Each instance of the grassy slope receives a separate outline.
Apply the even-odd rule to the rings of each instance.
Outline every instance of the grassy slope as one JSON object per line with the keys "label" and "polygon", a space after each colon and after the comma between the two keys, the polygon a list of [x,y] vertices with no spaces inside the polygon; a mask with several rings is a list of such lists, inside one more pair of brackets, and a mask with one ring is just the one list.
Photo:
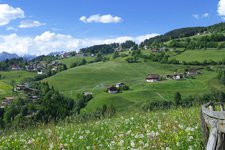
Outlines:
{"label": "grassy slope", "polygon": [[11,86],[5,83],[0,81],[0,99],[1,99],[6,96],[11,95]]}
{"label": "grassy slope", "polygon": [[20,83],[24,78],[32,77],[37,74],[35,73],[23,71],[14,71],[2,72],[1,70],[0,74],[2,75],[2,79],[0,81],[0,99],[1,99],[6,96],[10,96],[12,94],[11,91],[11,86],[10,84],[13,79],[14,81],[15,79],[16,83]]}
{"label": "grassy slope", "polygon": [[70,68],[70,65],[76,62],[80,62],[83,58],[87,60],[85,61],[89,61],[88,62],[93,60],[96,58],[94,57],[89,56],[87,57],[81,57],[75,56],[73,57],[62,59],[59,61],[61,62],[65,64],[66,64],[67,67]]}
{"label": "grassy slope", "polygon": [[[103,63],[96,63],[78,67],[67,70],[45,80],[43,81],[47,81],[57,89],[64,93],[66,95],[71,97],[76,98],[77,93],[86,92],[94,92],[94,99],[90,101],[86,108],[87,111],[93,111],[99,106],[103,104],[112,104],[116,106],[118,110],[127,110],[131,104],[144,103],[142,102],[157,100],[173,100],[174,94],[176,91],[180,91],[184,97],[190,95],[208,92],[210,88],[208,82],[216,77],[216,73],[203,70],[203,74],[198,76],[196,79],[190,79],[179,81],[164,81],[156,83],[146,83],[144,80],[145,76],[150,73],[157,73],[161,75],[171,74],[177,69],[182,69],[184,66],[174,65],[164,65],[156,63],[149,63],[151,62],[129,64],[120,58],[115,60]],[[131,90],[118,94],[109,94],[104,91],[107,87],[118,82],[124,82],[130,86]]]}
{"label": "grassy slope", "polygon": [[33,129],[33,128],[15,132],[10,131],[0,136],[0,149],[80,149],[132,149],[141,149],[145,150],[154,149],[171,149],[178,150],[197,149],[202,149],[202,143],[203,139],[201,133],[199,113],[200,108],[196,108],[182,109],[181,108],[161,111],[144,113],[145,112],[133,112],[119,113],[111,119],[107,119],[78,124],[79,123],[65,123],[65,121],[57,125],[53,125],[43,126],[37,129]]}
{"label": "grassy slope", "polygon": [[189,62],[196,61],[203,62],[205,60],[209,60],[220,61],[224,59],[225,59],[225,51],[224,49],[220,50],[213,49],[209,50],[188,50],[184,52],[179,55],[174,56],[169,59],[173,59],[174,58],[182,62],[183,61]]}

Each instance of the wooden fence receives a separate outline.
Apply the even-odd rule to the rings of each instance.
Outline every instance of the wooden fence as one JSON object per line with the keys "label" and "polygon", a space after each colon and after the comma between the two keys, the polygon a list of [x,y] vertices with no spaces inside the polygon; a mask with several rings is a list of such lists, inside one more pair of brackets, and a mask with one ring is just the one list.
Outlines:
{"label": "wooden fence", "polygon": [[225,150],[225,116],[224,105],[225,103],[215,103],[209,102],[209,103],[202,105],[201,112],[201,117],[202,129],[205,140],[205,144],[206,150]]}

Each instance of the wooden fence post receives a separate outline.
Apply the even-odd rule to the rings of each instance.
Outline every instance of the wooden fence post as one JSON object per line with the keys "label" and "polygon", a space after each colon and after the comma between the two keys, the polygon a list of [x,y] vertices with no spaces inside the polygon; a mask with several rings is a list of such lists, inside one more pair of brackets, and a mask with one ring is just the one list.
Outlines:
{"label": "wooden fence post", "polygon": [[[202,129],[203,134],[205,141],[205,146],[206,150],[225,150],[225,118],[224,103],[211,103],[212,102],[202,105],[201,111],[200,113]],[[221,111],[216,111],[216,105],[219,107]]]}

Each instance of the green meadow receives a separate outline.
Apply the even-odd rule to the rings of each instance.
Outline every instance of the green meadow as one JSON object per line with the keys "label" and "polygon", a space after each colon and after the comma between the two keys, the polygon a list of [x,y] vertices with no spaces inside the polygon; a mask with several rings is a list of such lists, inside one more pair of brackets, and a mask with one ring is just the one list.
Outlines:
{"label": "green meadow", "polygon": [[63,62],[61,63],[66,64],[67,67],[70,68],[71,64],[80,62],[83,58],[87,60],[85,61],[89,61],[88,62],[93,60],[96,58],[94,57],[89,56],[85,57],[73,56],[75,57],[65,58],[58,61]]}
{"label": "green meadow", "polygon": [[0,71],[1,78],[0,81],[0,99],[4,98],[3,97],[12,95],[12,90],[11,83],[14,79],[15,83],[19,84],[23,79],[33,77],[35,77],[33,76],[37,74],[33,72],[21,71],[10,71],[6,72]]}
{"label": "green meadow", "polygon": [[64,120],[62,123],[45,125],[38,128],[29,128],[15,132],[9,131],[0,135],[0,149],[53,149],[55,150],[60,149],[75,149],[80,150],[87,149],[139,149],[143,150],[156,149],[168,150],[172,149],[177,150],[184,150],[191,149],[198,150],[203,149],[202,142],[203,140],[201,132],[199,113],[199,108],[197,107],[187,109],[181,108],[176,108],[168,110],[148,112],[137,111],[122,113],[118,113],[112,118],[82,123],[73,122],[73,119],[71,118],[72,123],[68,123]]}
{"label": "green meadow", "polygon": [[4,97],[12,94],[11,91],[12,89],[10,85],[0,81],[0,99],[2,99]]}
{"label": "green meadow", "polygon": [[180,61],[180,62],[184,61],[189,62],[197,61],[202,62],[206,60],[208,61],[212,60],[217,62],[218,61],[223,61],[221,60],[225,59],[225,49],[218,50],[216,49],[209,49],[207,50],[187,50],[184,52],[178,55],[171,57],[169,58],[171,59],[175,59]]}
{"label": "green meadow", "polygon": [[[159,82],[151,83],[146,83],[145,80],[146,75],[151,74],[158,74],[162,76],[169,74],[173,74],[174,72],[183,70],[186,66],[178,65],[173,65],[161,64],[152,62],[128,63],[121,58],[119,58],[114,60],[106,62],[95,63],[77,67],[73,68],[46,79],[42,82],[47,82],[52,85],[61,92],[65,95],[71,97],[75,99],[78,93],[87,92],[92,92],[94,95],[94,97],[88,104],[83,111],[93,111],[104,104],[111,104],[115,106],[119,110],[123,111],[128,109],[132,109],[136,104],[140,104],[146,103],[152,101],[164,100],[169,101],[173,101],[175,92],[179,91],[182,94],[183,98],[187,97],[191,95],[200,95],[209,92],[213,86],[218,88],[219,82],[211,82],[211,80],[215,79],[218,73],[210,71],[201,70],[202,74],[198,75],[193,79],[184,79],[179,81],[169,80],[164,80]],[[110,94],[106,92],[106,88],[119,82],[123,82],[129,86],[130,90],[117,94]]]}

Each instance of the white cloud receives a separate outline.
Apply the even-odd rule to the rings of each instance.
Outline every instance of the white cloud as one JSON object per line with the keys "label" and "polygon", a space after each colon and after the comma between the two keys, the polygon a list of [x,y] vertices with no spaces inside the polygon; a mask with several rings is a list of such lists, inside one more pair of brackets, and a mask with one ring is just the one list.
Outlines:
{"label": "white cloud", "polygon": [[122,43],[128,40],[131,40],[139,44],[145,40],[146,39],[148,39],[159,35],[160,34],[152,33],[154,34],[149,34],[135,37],[129,36],[124,36],[116,38],[109,39],[105,39],[103,43],[105,44],[116,43]]}
{"label": "white cloud", "polygon": [[122,18],[117,16],[113,16],[109,14],[107,15],[103,15],[95,14],[97,15],[93,15],[89,17],[83,16],[80,18],[80,22],[81,21],[85,23],[94,23],[92,22],[99,23],[118,23],[122,21]]}
{"label": "white cloud", "polygon": [[19,30],[17,28],[11,27],[10,26],[5,29],[8,31],[13,31],[17,32]]}
{"label": "white cloud", "polygon": [[45,23],[41,23],[38,21],[28,20],[24,20],[22,21],[21,21],[19,26],[17,27],[22,28],[29,28],[38,27],[44,25],[45,25]]}
{"label": "white cloud", "polygon": [[29,52],[29,47],[32,46],[32,39],[28,37],[20,37],[16,34],[14,34],[16,33],[5,36],[0,36],[0,52],[5,51],[12,53],[23,54],[27,54],[25,53]]}
{"label": "white cloud", "polygon": [[220,0],[218,4],[218,8],[217,11],[219,16],[223,16],[224,18],[225,14],[225,0]]}
{"label": "white cloud", "polygon": [[128,40],[132,40],[138,43],[139,43],[147,39],[155,36],[159,34],[149,34],[141,36],[134,37],[130,36],[124,36],[116,38],[104,39],[81,39],[75,38],[69,35],[59,34],[54,33],[49,31],[47,31],[42,34],[34,37],[25,37],[19,36],[16,34],[4,35],[0,35],[0,52],[5,51],[12,53],[16,53],[20,55],[29,54],[33,54],[38,55],[47,54],[51,52],[62,51],[76,51],[82,48],[95,45],[102,44],[116,43],[120,43],[124,42]]}
{"label": "white cloud", "polygon": [[196,19],[199,19],[199,15],[197,14],[193,14],[195,15],[191,15]]}
{"label": "white cloud", "polygon": [[148,39],[152,38],[159,35],[160,34],[152,33],[154,34],[149,34],[141,36],[135,37],[137,38],[133,40],[139,44],[145,40]]}
{"label": "white cloud", "polygon": [[209,13],[205,13],[203,14],[194,14],[192,15],[195,19],[199,20],[197,19],[201,19],[209,17]]}
{"label": "white cloud", "polygon": [[11,6],[10,6],[7,4],[0,4],[0,26],[2,26],[6,25],[11,21],[18,18],[22,18],[26,17],[24,15],[24,11],[20,8],[15,8]]}
{"label": "white cloud", "polygon": [[207,13],[205,13],[201,16],[204,17],[208,17],[210,15]]}

